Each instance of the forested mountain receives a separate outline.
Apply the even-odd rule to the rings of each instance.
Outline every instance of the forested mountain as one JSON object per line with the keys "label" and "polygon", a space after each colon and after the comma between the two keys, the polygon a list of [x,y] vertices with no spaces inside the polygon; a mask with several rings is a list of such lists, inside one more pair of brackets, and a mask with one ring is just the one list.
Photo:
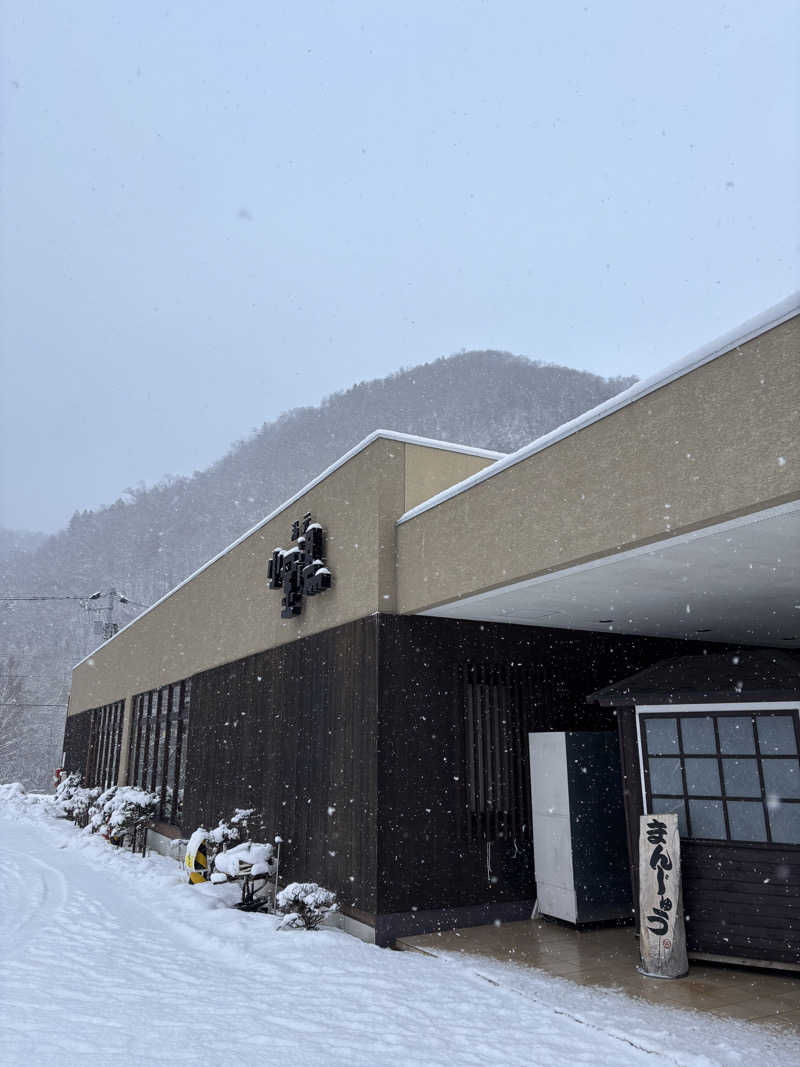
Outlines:
{"label": "forested mountain", "polygon": [[[294,409],[233,446],[225,456],[208,469],[152,486],[127,489],[116,502],[100,510],[76,512],[65,529],[41,542],[6,531],[0,539],[0,585],[7,595],[87,596],[96,591],[117,588],[133,602],[117,608],[116,621],[125,624],[377,427],[509,452],[626,388],[634,379],[605,379],[588,373],[495,351],[465,352],[358,385],[326,398],[319,406]],[[100,616],[86,610],[80,601],[4,603],[0,612],[0,673],[11,655],[18,661],[26,703],[66,703],[71,666],[100,642],[93,629]],[[0,782],[11,776],[0,755]]]}
{"label": "forested mountain", "polygon": [[31,551],[38,547],[46,538],[46,534],[24,530],[11,530],[0,527],[0,561],[15,552],[24,551]]}

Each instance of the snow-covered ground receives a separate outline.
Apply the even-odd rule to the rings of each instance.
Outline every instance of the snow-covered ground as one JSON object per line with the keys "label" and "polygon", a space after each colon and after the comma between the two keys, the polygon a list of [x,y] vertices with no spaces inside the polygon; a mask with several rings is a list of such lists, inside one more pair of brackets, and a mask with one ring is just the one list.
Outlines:
{"label": "snow-covered ground", "polygon": [[214,1064],[371,1065],[505,1065],[743,1064],[756,1058],[772,1067],[800,1064],[800,1040],[750,1024],[655,1007],[619,994],[590,990],[509,964],[492,968],[493,985],[477,974],[470,962],[376,949],[335,930],[277,933],[273,917],[241,913],[223,905],[227,887],[186,885],[176,862],[155,855],[143,860],[54,818],[48,798],[14,797],[8,787],[0,787],[0,1062],[4,1065]]}

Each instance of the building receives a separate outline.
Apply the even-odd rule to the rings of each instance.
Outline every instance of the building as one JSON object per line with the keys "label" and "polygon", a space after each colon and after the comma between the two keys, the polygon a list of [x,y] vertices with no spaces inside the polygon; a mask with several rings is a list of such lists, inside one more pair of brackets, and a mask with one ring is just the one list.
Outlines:
{"label": "building", "polygon": [[[243,807],[256,807],[286,843],[286,876],[317,880],[336,890],[354,928],[383,945],[406,933],[527,916],[558,873],[547,857],[570,852],[573,883],[555,886],[572,921],[632,914],[638,819],[641,810],[681,810],[686,841],[685,907],[707,911],[716,892],[723,923],[688,923],[690,952],[793,966],[800,958],[800,766],[798,758],[800,603],[800,303],[796,297],[508,457],[385,431],[373,433],[287,502],[75,667],[65,737],[65,765],[99,784],[133,782],[161,792],[163,832],[189,832]],[[575,810],[543,822],[532,807],[530,742],[554,733],[602,742],[593,791],[569,794],[596,832],[577,849]],[[759,793],[739,751],[739,793],[726,793],[725,712],[750,723]],[[692,747],[691,722],[667,738],[667,718],[654,709],[675,704],[712,727],[714,750]],[[693,786],[701,758],[715,761],[722,779]],[[583,902],[590,868],[593,900],[613,901],[605,916]],[[759,803],[761,821],[732,801]]]}

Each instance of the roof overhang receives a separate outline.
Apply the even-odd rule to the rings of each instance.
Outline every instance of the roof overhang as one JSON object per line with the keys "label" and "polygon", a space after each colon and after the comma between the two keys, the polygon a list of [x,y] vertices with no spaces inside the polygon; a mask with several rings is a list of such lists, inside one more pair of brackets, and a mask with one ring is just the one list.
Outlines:
{"label": "roof overhang", "polygon": [[425,615],[547,627],[791,648],[800,648],[800,500],[732,520],[468,597],[420,612]]}

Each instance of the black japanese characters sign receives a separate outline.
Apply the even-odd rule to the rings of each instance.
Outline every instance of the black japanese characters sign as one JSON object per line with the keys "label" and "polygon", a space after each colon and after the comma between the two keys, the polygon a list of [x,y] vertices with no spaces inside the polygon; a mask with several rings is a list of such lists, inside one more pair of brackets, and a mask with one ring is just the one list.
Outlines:
{"label": "black japanese characters sign", "polygon": [[673,901],[668,894],[667,883],[670,877],[669,872],[673,870],[673,862],[667,847],[666,837],[667,831],[666,824],[662,819],[652,818],[646,822],[646,838],[649,849],[649,865],[656,877],[656,897],[652,904],[651,913],[645,916],[649,932],[663,938],[668,933],[670,926],[670,913],[673,909]]}
{"label": "black japanese characters sign", "polygon": [[688,968],[682,907],[680,869],[680,845],[676,814],[659,813],[642,816],[641,820],[639,845],[640,853],[639,869],[640,887],[640,936],[641,972],[649,976],[664,978],[680,977],[686,974]]}
{"label": "black japanese characters sign", "polygon": [[302,520],[293,522],[290,540],[297,543],[290,549],[275,548],[268,565],[268,585],[270,589],[283,589],[281,618],[291,618],[301,614],[303,597],[316,595],[331,588],[331,571],[325,566],[324,543],[324,531],[320,524],[311,521],[311,514],[307,513]]}

